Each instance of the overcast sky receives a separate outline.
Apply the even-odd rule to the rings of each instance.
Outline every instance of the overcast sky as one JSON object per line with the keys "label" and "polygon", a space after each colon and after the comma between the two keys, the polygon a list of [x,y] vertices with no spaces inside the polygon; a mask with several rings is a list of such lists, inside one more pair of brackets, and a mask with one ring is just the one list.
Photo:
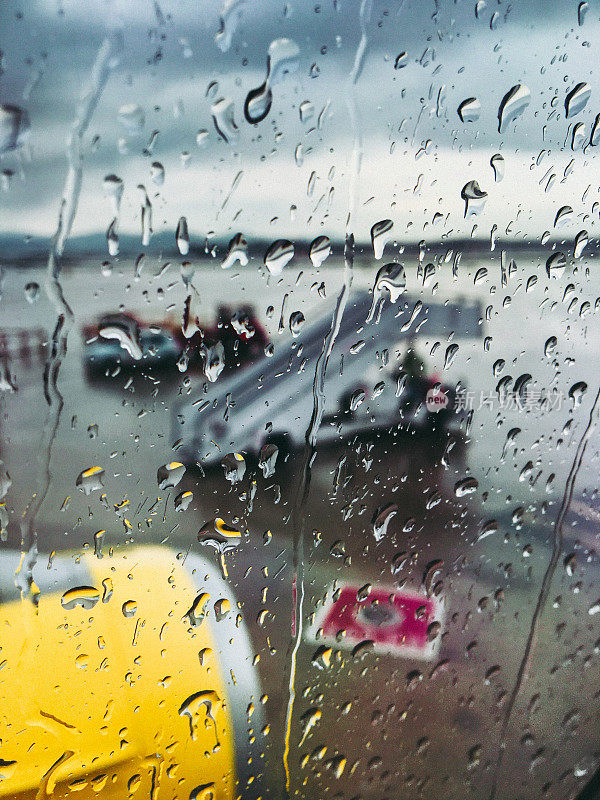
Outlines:
{"label": "overcast sky", "polygon": [[[344,236],[349,206],[354,143],[362,142],[364,154],[356,189],[356,213],[350,227],[361,240],[376,220],[390,217],[398,240],[413,241],[471,235],[487,237],[494,223],[504,238],[540,238],[544,230],[552,230],[557,209],[569,204],[575,213],[560,233],[570,240],[580,228],[597,234],[600,173],[596,156],[600,146],[570,150],[573,124],[584,123],[585,145],[600,107],[600,79],[597,74],[600,7],[592,0],[582,26],[578,24],[578,1],[488,0],[477,17],[474,0],[375,1],[363,21],[367,43],[361,75],[354,87],[349,78],[361,36],[360,0],[244,0],[240,3],[188,0],[155,3],[151,0],[34,0],[11,2],[0,5],[0,48],[3,52],[0,103],[19,106],[29,113],[32,128],[26,146],[3,153],[0,169],[14,171],[8,191],[0,191],[0,231],[49,237],[55,228],[66,171],[66,144],[83,88],[88,84],[96,55],[105,37],[119,30],[123,46],[83,140],[84,181],[72,235],[106,231],[114,213],[103,189],[103,176],[114,172],[125,182],[118,230],[134,234],[141,230],[139,183],[144,185],[153,207],[153,230],[175,231],[180,216],[186,216],[193,239],[244,232],[249,238]],[[273,108],[263,121],[253,126],[243,118],[246,93],[264,82],[269,44],[283,37],[299,46],[298,70],[273,86]],[[498,107],[504,95],[519,82],[531,90],[530,104],[502,134],[498,133]],[[214,127],[210,106],[221,98],[232,101],[238,141],[226,143]],[[461,188],[472,179],[489,195],[482,212],[465,220]],[[591,85],[591,97],[579,114],[565,120],[565,95],[580,81]],[[145,122],[137,134],[118,121],[123,105],[139,105]],[[476,97],[481,109],[478,121],[461,123],[456,107],[468,97]],[[495,152],[505,157],[505,178],[497,184],[489,160]],[[153,160],[165,166],[165,184],[157,187],[150,178]],[[311,119],[301,121],[298,107],[306,100],[315,108]],[[230,48],[217,35],[224,15]],[[155,129],[158,133],[151,156],[143,153]],[[396,57],[406,51],[405,67],[394,69]],[[201,129],[209,131],[202,148],[195,141]],[[357,126],[351,123],[351,103],[355,103]]]}

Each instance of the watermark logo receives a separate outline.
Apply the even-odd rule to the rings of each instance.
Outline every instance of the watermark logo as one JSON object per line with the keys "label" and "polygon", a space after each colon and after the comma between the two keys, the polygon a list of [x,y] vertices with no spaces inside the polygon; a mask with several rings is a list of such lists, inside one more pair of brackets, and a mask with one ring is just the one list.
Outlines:
{"label": "watermark logo", "polygon": [[449,399],[446,393],[439,387],[429,389],[426,394],[426,407],[429,412],[437,413],[443,409],[447,408],[449,403]]}

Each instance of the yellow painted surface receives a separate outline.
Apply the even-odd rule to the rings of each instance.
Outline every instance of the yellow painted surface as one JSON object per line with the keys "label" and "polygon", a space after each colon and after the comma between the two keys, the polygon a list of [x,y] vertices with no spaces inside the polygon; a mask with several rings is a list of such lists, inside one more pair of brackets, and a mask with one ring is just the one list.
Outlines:
{"label": "yellow painted surface", "polygon": [[[100,598],[92,608],[64,608],[61,599],[66,587],[54,594],[42,594],[37,611],[29,599],[0,605],[0,797],[21,800],[70,797],[80,800],[114,798],[187,798],[197,786],[202,800],[231,800],[235,795],[234,740],[230,712],[222,674],[228,674],[228,665],[220,665],[208,618],[193,629],[185,616],[198,592],[191,577],[167,549],[144,547],[100,559],[86,555],[85,564]],[[107,603],[101,600],[107,586],[114,589]],[[201,663],[199,651],[212,654]],[[181,712],[186,700],[197,694]]]}

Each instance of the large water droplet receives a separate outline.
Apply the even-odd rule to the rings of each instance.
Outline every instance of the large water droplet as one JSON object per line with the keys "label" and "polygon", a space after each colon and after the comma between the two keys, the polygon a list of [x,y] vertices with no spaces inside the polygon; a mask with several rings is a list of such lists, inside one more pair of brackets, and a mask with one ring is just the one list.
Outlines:
{"label": "large water droplet", "polygon": [[205,523],[197,534],[200,545],[214,547],[220,554],[232,549],[239,545],[241,541],[241,531],[226,524],[222,518],[217,517]]}
{"label": "large water droplet", "polygon": [[574,246],[574,258],[578,259],[582,256],[583,252],[589,241],[588,234],[587,230],[581,230],[576,236]]}
{"label": "large water droplet", "polygon": [[547,259],[546,266],[546,270],[548,278],[558,279],[562,277],[566,268],[567,263],[565,254],[559,251],[554,253]]}
{"label": "large water droplet", "polygon": [[229,50],[233,36],[240,20],[246,0],[224,0],[220,16],[219,25],[219,30],[215,36],[215,43],[221,52],[225,53]]}
{"label": "large water droplet", "polygon": [[103,181],[103,189],[105,196],[110,199],[112,208],[113,216],[118,218],[124,187],[123,180],[115,174],[108,174]]}
{"label": "large water droplet", "polygon": [[589,84],[585,82],[580,82],[566,95],[565,102],[565,107],[566,117],[569,118],[574,116],[584,109],[591,95],[591,88]]}
{"label": "large water droplet", "polygon": [[176,244],[181,255],[187,255],[189,252],[189,237],[188,226],[186,217],[181,216],[179,220],[176,231]]}
{"label": "large water droplet", "polygon": [[294,257],[294,245],[289,240],[276,240],[270,246],[264,256],[264,264],[272,275],[279,275],[288,262]]}
{"label": "large water droplet", "polygon": [[483,191],[476,180],[472,180],[463,186],[461,192],[461,196],[465,203],[465,207],[464,214],[465,218],[478,213],[483,209],[488,195],[487,192]]}
{"label": "large water droplet", "polygon": [[160,162],[156,161],[151,164],[151,168],[150,172],[153,183],[158,186],[162,186],[164,183],[165,172],[164,167]]}
{"label": "large water droplet", "polygon": [[300,51],[298,45],[292,40],[285,38],[280,38],[271,42],[268,51],[268,56],[267,73],[270,84],[274,85],[280,82],[290,74],[298,70],[299,66],[299,57]]}
{"label": "large water droplet", "polygon": [[235,122],[234,115],[234,106],[233,101],[227,98],[221,98],[211,106],[211,111],[213,122],[218,133],[227,143],[233,143],[238,140],[239,130]]}
{"label": "large water droplet", "polygon": [[444,364],[443,366],[444,370],[448,369],[452,364],[459,350],[459,344],[453,343],[447,347],[444,360]]}
{"label": "large water droplet", "polygon": [[380,541],[386,536],[388,527],[390,522],[396,515],[398,511],[398,506],[392,502],[379,507],[375,510],[372,521],[374,537],[376,541]]}
{"label": "large water droplet", "polygon": [[248,245],[243,233],[237,233],[230,241],[228,247],[228,251],[221,264],[222,269],[227,269],[237,262],[239,262],[242,267],[248,265]]}
{"label": "large water droplet", "polygon": [[140,342],[140,333],[139,324],[132,318],[125,316],[114,316],[100,323],[98,332],[101,337],[107,339],[114,339],[118,341],[120,345],[134,360],[138,360],[142,359],[142,352]]}
{"label": "large water droplet", "polygon": [[475,492],[479,485],[477,479],[471,476],[468,476],[455,483],[454,490],[456,497],[462,497]]}
{"label": "large water droplet", "polygon": [[100,598],[100,594],[99,590],[92,586],[78,586],[65,591],[61,598],[61,605],[66,610],[71,610],[78,606],[84,609],[88,610],[94,607],[98,602]]}
{"label": "large water droplet", "polygon": [[398,298],[406,291],[406,277],[403,265],[395,262],[380,267],[375,280],[372,303],[366,321],[368,324],[372,321],[376,314],[378,320],[386,299],[393,303],[397,302]]}
{"label": "large water droplet", "polygon": [[187,490],[182,492],[175,498],[174,502],[174,506],[177,512],[181,512],[186,511],[193,499],[193,491]]}
{"label": "large water droplet", "polygon": [[546,340],[544,348],[544,353],[546,357],[550,358],[554,353],[556,349],[557,345],[557,336],[551,336]]}
{"label": "large water droplet", "polygon": [[600,113],[595,118],[594,122],[592,126],[590,138],[590,146],[596,146],[600,141]]}
{"label": "large water droplet", "polygon": [[215,382],[225,367],[225,353],[223,344],[218,341],[215,345],[209,346],[204,345],[201,349],[201,355],[203,359],[204,372],[207,379],[211,382]]}
{"label": "large water droplet", "polygon": [[571,206],[565,205],[560,208],[556,214],[554,222],[554,228],[565,226],[573,217],[573,210]]}
{"label": "large water droplet", "polygon": [[582,381],[579,381],[572,385],[568,393],[570,398],[573,402],[573,407],[575,408],[580,405],[588,387],[586,383]]}
{"label": "large water droplet", "polygon": [[378,260],[382,258],[385,246],[391,238],[391,232],[393,225],[392,219],[384,219],[374,224],[371,229],[371,240],[374,253],[374,257]]}
{"label": "large water droplet", "polygon": [[529,88],[522,84],[517,84],[510,89],[503,98],[499,106],[498,117],[499,122],[498,133],[504,133],[509,124],[522,114],[530,103],[531,97]]}
{"label": "large water droplet", "polygon": [[175,487],[181,481],[186,470],[184,465],[180,462],[172,461],[160,467],[157,472],[157,482],[160,490],[164,490]]}
{"label": "large water droplet", "polygon": [[490,160],[490,164],[494,172],[494,178],[495,182],[499,182],[503,180],[505,169],[505,162],[504,157],[498,153],[493,155]]}
{"label": "large water droplet", "polygon": [[295,311],[290,315],[289,322],[289,328],[291,333],[293,337],[297,337],[300,333],[303,326],[305,322],[304,314],[300,311]]}
{"label": "large water droplet", "polygon": [[117,230],[117,225],[118,223],[117,218],[114,218],[109,225],[106,236],[109,255],[114,256],[118,255],[119,251],[119,240]]}
{"label": "large water droplet", "polygon": [[271,477],[274,474],[277,457],[279,452],[277,446],[270,444],[266,444],[261,448],[259,458],[259,466],[261,469],[265,478]]}
{"label": "large water droplet", "polygon": [[309,257],[314,267],[319,268],[323,262],[327,259],[331,252],[331,240],[326,236],[320,236],[315,238],[311,244],[309,250]]}
{"label": "large water droplet", "polygon": [[258,87],[249,91],[244,104],[244,114],[247,121],[252,124],[256,124],[262,121],[268,114],[271,108],[273,99],[271,88],[286,76],[298,69],[299,63],[299,47],[290,39],[282,38],[272,41],[269,47],[267,57],[267,69],[265,81]]}
{"label": "large water droplet", "polygon": [[28,282],[25,287],[25,296],[27,301],[31,304],[35,303],[39,296],[40,285],[36,282]]}
{"label": "large water droplet", "polygon": [[271,108],[273,97],[272,92],[268,83],[266,81],[258,87],[249,91],[244,102],[244,115],[247,121],[251,124],[257,124],[267,117]]}
{"label": "large water droplet", "polygon": [[479,119],[481,108],[479,100],[474,97],[470,97],[461,102],[457,110],[458,115],[462,122],[468,123],[469,122],[473,122]]}
{"label": "large water droplet", "polygon": [[224,470],[226,480],[230,482],[232,485],[242,480],[246,471],[246,463],[244,457],[239,453],[233,452],[226,455],[221,461],[221,465]]}
{"label": "large water droplet", "polygon": [[76,485],[87,497],[94,491],[101,489],[103,486],[104,468],[96,466],[86,469],[80,473],[76,480]]}

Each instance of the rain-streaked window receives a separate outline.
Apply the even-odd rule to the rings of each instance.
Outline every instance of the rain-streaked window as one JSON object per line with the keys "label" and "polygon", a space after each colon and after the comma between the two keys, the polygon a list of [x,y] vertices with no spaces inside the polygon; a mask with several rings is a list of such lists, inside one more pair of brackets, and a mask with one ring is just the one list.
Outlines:
{"label": "rain-streaked window", "polygon": [[150,798],[154,800],[347,799],[592,800],[600,795],[600,499],[598,492],[600,389],[597,256],[600,213],[600,85],[597,75],[600,10],[594,1],[494,0],[206,0],[5,0],[0,12],[0,798]]}

